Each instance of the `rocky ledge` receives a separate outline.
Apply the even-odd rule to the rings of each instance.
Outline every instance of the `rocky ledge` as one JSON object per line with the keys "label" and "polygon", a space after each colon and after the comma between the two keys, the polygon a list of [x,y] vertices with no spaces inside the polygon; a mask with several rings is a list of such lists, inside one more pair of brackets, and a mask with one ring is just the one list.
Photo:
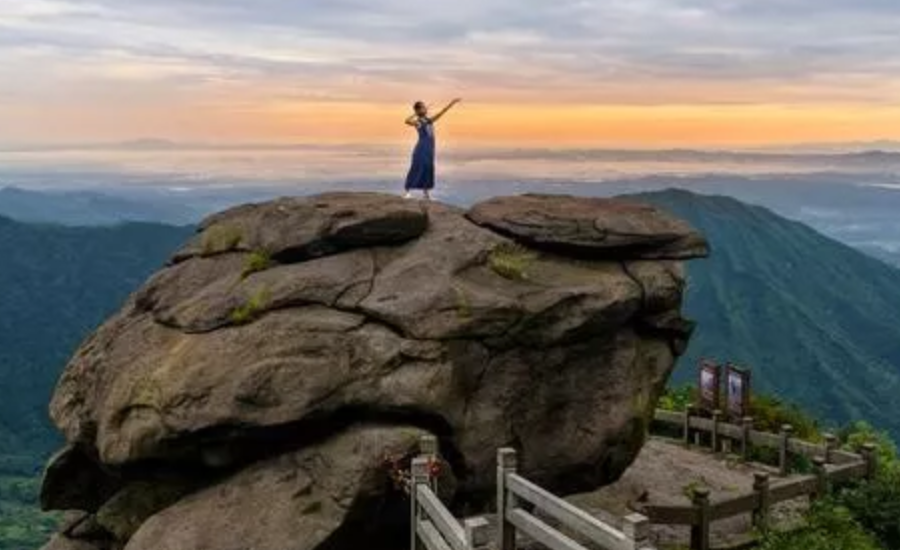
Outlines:
{"label": "rocky ledge", "polygon": [[406,530],[404,494],[393,485],[385,457],[408,460],[422,434],[438,436],[442,460],[442,497],[459,511],[478,512],[490,501],[496,448],[509,445],[520,449],[525,474],[552,490],[570,494],[616,481],[640,451],[658,397],[693,328],[679,313],[685,282],[681,261],[707,255],[707,241],[689,226],[652,207],[624,201],[536,195],[496,198],[466,210],[375,194],[338,193],[242,206],[208,218],[190,241],[78,350],[62,377],[51,405],[51,416],[69,443],[48,465],[41,500],[46,509],[69,511],[69,522],[47,548],[55,550],[333,550],[402,548]]}

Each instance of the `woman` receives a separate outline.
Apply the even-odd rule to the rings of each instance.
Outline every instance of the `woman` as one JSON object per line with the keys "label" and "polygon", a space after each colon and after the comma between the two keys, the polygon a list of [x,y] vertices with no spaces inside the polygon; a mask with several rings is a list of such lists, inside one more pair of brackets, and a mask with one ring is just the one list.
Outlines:
{"label": "woman", "polygon": [[435,182],[435,143],[434,124],[452,108],[462,101],[457,98],[432,117],[428,117],[428,108],[422,101],[416,102],[414,106],[414,114],[404,121],[408,125],[416,128],[418,133],[418,140],[412,156],[412,164],[406,180],[405,191],[405,198],[411,198],[411,190],[422,190],[426,199],[430,200],[430,190],[434,188]]}

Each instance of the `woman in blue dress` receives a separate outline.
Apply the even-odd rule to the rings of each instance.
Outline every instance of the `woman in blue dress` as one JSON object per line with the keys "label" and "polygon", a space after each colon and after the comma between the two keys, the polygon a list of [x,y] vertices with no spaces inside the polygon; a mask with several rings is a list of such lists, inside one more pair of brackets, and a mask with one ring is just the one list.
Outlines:
{"label": "woman in blue dress", "polygon": [[416,128],[418,133],[418,141],[413,152],[411,166],[406,180],[405,191],[405,197],[410,199],[412,190],[422,190],[426,199],[430,199],[430,190],[434,188],[435,182],[435,141],[434,124],[456,105],[460,103],[461,99],[455,99],[433,117],[428,117],[428,108],[422,101],[416,102],[414,106],[414,114],[405,120],[406,124]]}

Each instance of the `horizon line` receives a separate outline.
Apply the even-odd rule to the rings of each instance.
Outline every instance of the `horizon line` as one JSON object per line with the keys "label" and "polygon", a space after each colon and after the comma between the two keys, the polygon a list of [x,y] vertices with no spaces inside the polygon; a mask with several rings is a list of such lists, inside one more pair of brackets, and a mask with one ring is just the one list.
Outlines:
{"label": "horizon line", "polygon": [[[778,143],[738,146],[727,146],[711,144],[687,146],[618,146],[611,144],[568,144],[556,147],[531,143],[481,143],[469,146],[452,146],[448,148],[461,151],[475,150],[569,152],[583,151],[588,152],[655,153],[727,153],[773,155],[782,154],[805,155],[845,155],[873,153],[900,153],[900,140],[877,138],[869,140],[844,141],[830,140],[812,142]],[[395,147],[407,144],[406,140],[350,141],[320,142],[294,141],[288,142],[268,141],[230,142],[184,141],[168,138],[144,137],[121,140],[74,142],[30,142],[26,143],[0,142],[0,153],[21,153],[99,151],[149,151],[196,150],[219,151],[264,150],[326,150],[330,149]]]}

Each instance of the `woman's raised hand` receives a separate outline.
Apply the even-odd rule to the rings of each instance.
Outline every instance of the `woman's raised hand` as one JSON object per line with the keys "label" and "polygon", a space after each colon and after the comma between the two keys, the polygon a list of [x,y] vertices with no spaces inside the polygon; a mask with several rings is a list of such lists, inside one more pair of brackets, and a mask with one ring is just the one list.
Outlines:
{"label": "woman's raised hand", "polygon": [[449,110],[462,101],[462,98],[457,98],[452,101],[445,107],[439,112],[431,118],[432,122],[435,122],[442,118]]}

